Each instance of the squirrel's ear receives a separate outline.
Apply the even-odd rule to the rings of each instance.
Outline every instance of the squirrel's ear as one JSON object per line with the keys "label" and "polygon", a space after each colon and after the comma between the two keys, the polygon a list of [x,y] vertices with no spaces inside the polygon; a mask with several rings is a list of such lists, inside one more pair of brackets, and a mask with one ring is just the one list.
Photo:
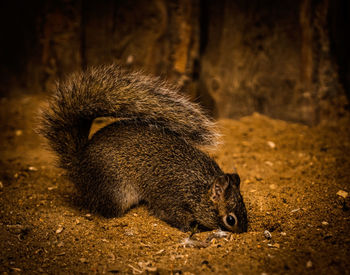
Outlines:
{"label": "squirrel's ear", "polygon": [[211,191],[211,200],[216,203],[218,202],[224,198],[224,194],[226,189],[229,185],[229,181],[227,179],[226,175],[222,176],[221,176],[215,179],[214,183],[212,184]]}
{"label": "squirrel's ear", "polygon": [[226,177],[228,182],[233,185],[237,187],[238,189],[240,186],[240,178],[238,174],[237,173],[233,173],[231,174],[225,174]]}

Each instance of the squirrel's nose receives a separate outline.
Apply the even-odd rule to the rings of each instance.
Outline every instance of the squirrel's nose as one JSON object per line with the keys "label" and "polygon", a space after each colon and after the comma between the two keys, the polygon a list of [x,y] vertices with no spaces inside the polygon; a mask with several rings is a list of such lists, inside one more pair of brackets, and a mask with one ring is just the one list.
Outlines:
{"label": "squirrel's nose", "polygon": [[247,222],[242,222],[244,223],[238,223],[237,226],[234,227],[232,231],[235,233],[242,233],[247,232]]}

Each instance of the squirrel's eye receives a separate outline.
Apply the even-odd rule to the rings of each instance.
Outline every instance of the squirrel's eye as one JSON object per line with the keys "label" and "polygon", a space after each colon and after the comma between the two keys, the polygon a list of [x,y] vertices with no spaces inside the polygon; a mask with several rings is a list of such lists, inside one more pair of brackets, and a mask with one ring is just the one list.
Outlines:
{"label": "squirrel's eye", "polygon": [[235,225],[236,221],[236,220],[233,216],[229,215],[226,217],[226,221],[228,225],[233,226]]}
{"label": "squirrel's eye", "polygon": [[232,212],[228,214],[222,218],[223,221],[226,228],[226,229],[233,230],[237,227],[238,220],[234,213],[232,213]]}

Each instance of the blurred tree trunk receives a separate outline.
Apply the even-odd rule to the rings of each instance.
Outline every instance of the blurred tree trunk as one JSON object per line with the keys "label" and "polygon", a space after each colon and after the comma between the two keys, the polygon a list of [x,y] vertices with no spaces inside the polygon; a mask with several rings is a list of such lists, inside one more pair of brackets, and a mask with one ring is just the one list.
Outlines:
{"label": "blurred tree trunk", "polygon": [[339,83],[339,78],[334,60],[331,56],[330,47],[329,22],[328,23],[329,13],[329,0],[321,0],[317,1],[303,0],[301,5],[300,14],[300,19],[302,39],[301,48],[301,65],[300,69],[301,75],[301,80],[304,87],[304,101],[302,104],[305,114],[308,114],[310,121],[306,121],[312,124],[337,115],[338,108],[342,106],[346,100],[345,96]]}
{"label": "blurred tree trunk", "polygon": [[215,113],[217,117],[238,117],[250,114],[255,111],[278,118],[312,124],[319,122],[324,117],[341,110],[344,101],[343,92],[339,85],[337,73],[329,51],[328,18],[328,0],[313,1],[309,0],[295,1],[281,1],[273,0],[261,2],[257,0],[247,2],[242,0],[228,1],[217,2],[207,1],[205,7],[207,31],[206,41],[201,58],[200,85],[214,101]]}
{"label": "blurred tree trunk", "polygon": [[115,62],[136,68],[142,69],[155,75],[161,75],[177,83],[181,86],[190,81],[195,59],[198,57],[199,34],[198,7],[198,1],[188,1],[184,0],[170,1],[161,0],[151,1],[136,0],[132,1],[109,1],[99,2],[83,2],[83,27],[84,37],[83,58],[85,65],[92,65]]}
{"label": "blurred tree trunk", "polygon": [[29,71],[34,72],[38,70],[42,72],[42,76],[37,80],[44,84],[44,89],[51,85],[56,79],[72,71],[92,65],[105,64],[116,62],[157,75],[161,75],[183,86],[190,83],[193,65],[198,53],[199,37],[198,5],[197,1],[187,1],[183,0],[173,1],[160,0],[149,2],[139,0],[131,1],[109,1],[78,1],[68,2],[64,1],[46,2],[43,8],[43,17],[39,23],[39,30],[41,53],[40,67],[36,69],[38,60],[34,60],[30,65]]}
{"label": "blurred tree trunk", "polygon": [[[1,3],[1,27],[6,38],[2,45],[0,74],[2,82],[1,93],[7,93],[15,86],[25,86],[33,90],[48,90],[56,80],[71,72],[88,66],[116,62],[135,69],[141,69],[149,73],[161,76],[177,84],[216,117],[238,118],[256,111],[276,118],[312,124],[341,115],[347,102],[339,81],[337,64],[341,65],[343,83],[347,83],[350,61],[343,61],[342,57],[347,55],[348,49],[341,43],[348,40],[347,29],[341,24],[347,17],[347,12],[342,15],[343,20],[338,20],[338,15],[347,4],[346,0],[340,0],[335,4],[329,0],[250,0],[223,0],[219,1],[201,0],[162,0],[144,1],[140,0],[120,1],[107,0],[103,1],[67,0],[26,2],[15,0]],[[330,35],[336,43],[331,44]]]}
{"label": "blurred tree trunk", "polygon": [[238,117],[250,114],[255,111],[279,118],[296,120],[300,119],[300,111],[297,104],[301,95],[295,91],[299,83],[299,65],[300,27],[298,21],[299,8],[297,1],[263,1],[253,0],[248,2],[243,0],[231,1],[226,0],[217,2],[207,1],[207,22],[208,28],[207,41],[201,57],[201,64],[200,81],[214,100],[215,104],[215,113],[217,117]]}

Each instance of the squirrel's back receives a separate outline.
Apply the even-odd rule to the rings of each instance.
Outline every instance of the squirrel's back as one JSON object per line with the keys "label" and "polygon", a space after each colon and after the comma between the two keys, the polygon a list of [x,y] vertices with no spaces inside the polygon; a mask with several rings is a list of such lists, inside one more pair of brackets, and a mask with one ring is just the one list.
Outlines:
{"label": "squirrel's back", "polygon": [[215,145],[217,141],[217,134],[215,130],[215,125],[202,111],[197,104],[190,101],[184,96],[179,93],[177,88],[155,77],[146,76],[138,72],[130,72],[116,65],[92,67],[83,72],[72,74],[64,80],[58,82],[48,108],[43,111],[40,133],[47,138],[52,149],[58,153],[60,166],[64,168],[69,169],[87,142],[92,121],[98,117],[113,117],[127,119],[136,119],[150,125],[169,130],[187,142],[193,145]]}

